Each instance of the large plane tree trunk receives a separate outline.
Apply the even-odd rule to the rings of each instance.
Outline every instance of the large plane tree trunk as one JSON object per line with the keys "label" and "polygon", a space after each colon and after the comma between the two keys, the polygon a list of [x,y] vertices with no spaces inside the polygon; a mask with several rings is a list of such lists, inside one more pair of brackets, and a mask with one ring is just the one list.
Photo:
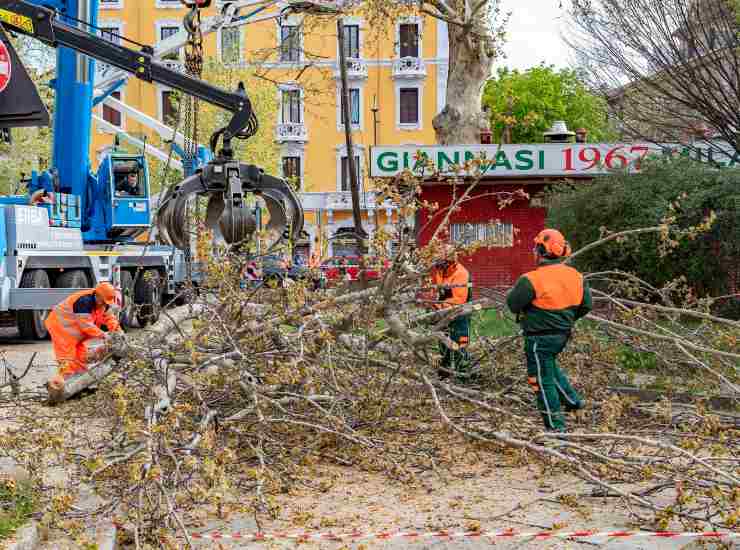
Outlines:
{"label": "large plane tree trunk", "polygon": [[[488,127],[488,121],[482,110],[481,100],[484,85],[492,75],[493,64],[504,41],[504,31],[508,16],[500,13],[500,0],[416,0],[412,2],[396,2],[388,0],[362,0],[363,14],[369,17],[368,27],[380,33],[387,27],[387,23],[407,14],[410,8],[422,14],[448,23],[448,75],[445,107],[433,120],[437,143],[442,145],[480,143],[480,130]],[[377,39],[383,39],[386,35],[378,34]]]}
{"label": "large plane tree trunk", "polygon": [[[483,112],[481,102],[484,85],[491,76],[495,59],[497,55],[498,33],[492,20],[479,14],[473,15],[468,14],[468,20],[462,25],[450,22],[448,26],[449,46],[449,67],[445,108],[432,120],[438,143],[443,145],[479,143],[481,130],[488,127],[489,122]],[[465,9],[461,4],[460,9],[463,14]]]}

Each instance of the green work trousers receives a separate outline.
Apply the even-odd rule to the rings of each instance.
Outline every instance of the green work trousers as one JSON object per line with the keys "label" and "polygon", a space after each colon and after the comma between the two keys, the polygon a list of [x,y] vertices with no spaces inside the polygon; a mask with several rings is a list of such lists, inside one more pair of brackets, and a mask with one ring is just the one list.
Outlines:
{"label": "green work trousers", "polygon": [[561,402],[567,410],[577,410],[583,407],[583,400],[574,389],[566,376],[557,365],[557,356],[564,348],[569,338],[568,334],[549,334],[547,335],[525,336],[525,350],[527,361],[527,367],[528,381],[536,395],[536,402],[543,419],[546,429],[554,431],[565,431],[565,421],[561,407]]}
{"label": "green work trousers", "polygon": [[[442,356],[441,366],[446,369],[455,373],[459,377],[463,378],[469,376],[470,364],[470,359],[469,354],[466,348],[469,343],[470,333],[470,316],[465,316],[455,318],[448,326],[447,331],[449,338],[460,346],[457,350],[450,349],[445,345],[440,342],[440,352]],[[440,370],[440,374],[444,377],[450,374]]]}

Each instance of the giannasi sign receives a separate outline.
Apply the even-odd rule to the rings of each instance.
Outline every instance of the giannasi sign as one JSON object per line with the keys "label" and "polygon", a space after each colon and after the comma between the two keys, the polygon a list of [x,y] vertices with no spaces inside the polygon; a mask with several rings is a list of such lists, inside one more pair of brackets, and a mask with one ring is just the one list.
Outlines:
{"label": "giannasi sign", "polygon": [[539,144],[448,146],[405,146],[373,147],[371,151],[371,177],[392,177],[408,169],[418,175],[429,176],[440,174],[474,175],[479,174],[490,177],[542,176],[591,176],[617,169],[639,170],[641,161],[648,155],[680,154],[729,166],[740,165],[740,158],[716,153],[709,150],[697,150],[671,144],[581,144],[562,143],[558,144]]}

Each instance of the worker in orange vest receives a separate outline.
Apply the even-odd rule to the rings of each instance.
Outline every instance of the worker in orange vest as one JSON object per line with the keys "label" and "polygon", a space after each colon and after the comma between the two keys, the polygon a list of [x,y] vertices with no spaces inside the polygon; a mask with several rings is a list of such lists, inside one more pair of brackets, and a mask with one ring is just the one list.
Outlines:
{"label": "worker in orange vest", "polygon": [[321,261],[320,256],[317,251],[313,251],[309,257],[308,266],[311,269],[316,269],[320,267]]}
{"label": "worker in orange vest", "polygon": [[50,334],[56,359],[59,366],[58,374],[50,380],[50,386],[56,389],[63,387],[65,379],[87,370],[87,364],[100,358],[101,351],[105,349],[108,337],[103,328],[108,332],[120,331],[121,327],[111,307],[117,304],[117,292],[110,282],[102,282],[93,289],[82,290],[73,294],[53,308],[46,320],[45,325]]}
{"label": "worker in orange vest", "polygon": [[[434,264],[431,273],[431,281],[438,292],[437,301],[431,306],[435,309],[442,309],[464,304],[472,300],[472,287],[470,275],[467,269],[457,261],[455,249],[451,244],[445,244],[441,252],[441,259]],[[462,315],[450,322],[447,329],[449,338],[457,345],[459,349],[451,349],[444,344],[440,344],[440,352],[442,356],[442,361],[439,373],[440,378],[449,378],[453,372],[457,378],[464,381],[470,378],[470,359],[467,348],[470,338],[470,315]]]}
{"label": "worker in orange vest", "polygon": [[534,252],[538,268],[522,275],[507,296],[508,307],[517,317],[523,330],[529,383],[535,394],[538,408],[542,416],[546,429],[563,432],[567,429],[561,409],[561,401],[567,410],[574,411],[584,407],[583,400],[570,383],[564,372],[557,366],[557,356],[566,346],[576,321],[587,314],[592,308],[592,298],[588,285],[577,270],[562,263],[571,253],[570,246],[559,231],[552,229],[545,229],[536,236]]}

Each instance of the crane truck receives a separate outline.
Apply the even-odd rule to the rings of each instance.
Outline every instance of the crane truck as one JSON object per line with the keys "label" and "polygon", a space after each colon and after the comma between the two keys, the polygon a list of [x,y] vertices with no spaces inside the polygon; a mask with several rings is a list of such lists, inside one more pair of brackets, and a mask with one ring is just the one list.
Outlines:
{"label": "crane truck", "polygon": [[[303,228],[303,211],[299,200],[285,180],[265,174],[261,169],[233,158],[232,139],[247,139],[257,132],[258,122],[243,84],[234,92],[225,91],[170,67],[156,59],[150,46],[135,50],[106,40],[95,34],[98,0],[0,0],[0,128],[48,124],[49,118],[5,31],[26,35],[58,49],[55,82],[54,136],[52,165],[46,172],[30,176],[25,196],[0,197],[0,322],[16,324],[23,337],[41,339],[47,336],[44,321],[48,310],[76,289],[87,288],[102,281],[111,281],[122,290],[123,302],[122,321],[131,323],[134,310],[140,325],[155,319],[165,298],[174,296],[185,281],[190,242],[187,230],[188,206],[196,195],[208,198],[206,223],[227,244],[251,240],[256,226],[253,212],[246,204],[246,193],[259,195],[270,213],[266,230],[271,245],[298,236]],[[211,136],[209,143],[214,158],[205,157],[201,166],[187,172],[184,181],[168,190],[154,219],[161,243],[138,243],[136,237],[152,228],[153,219],[147,165],[143,154],[131,154],[115,149],[103,158],[96,173],[92,172],[89,157],[95,59],[147,82],[159,83],[229,111],[232,119]],[[193,11],[208,4],[199,0]]]}

